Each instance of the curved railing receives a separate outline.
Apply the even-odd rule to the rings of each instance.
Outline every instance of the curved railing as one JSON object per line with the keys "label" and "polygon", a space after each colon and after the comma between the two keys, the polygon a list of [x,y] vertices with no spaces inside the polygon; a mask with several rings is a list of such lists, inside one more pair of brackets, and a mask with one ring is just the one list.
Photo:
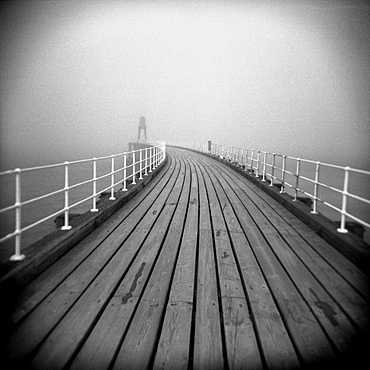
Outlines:
{"label": "curved railing", "polygon": [[[370,200],[368,199],[370,186],[370,172],[345,166],[341,166],[284,155],[264,151],[218,144],[208,142],[200,144],[193,144],[183,143],[178,145],[220,157],[241,167],[246,171],[251,172],[257,177],[261,177],[263,181],[269,181],[271,186],[279,186],[281,193],[287,192],[287,188],[291,190],[294,202],[298,200],[298,195],[302,194],[312,199],[312,214],[318,214],[318,204],[323,205],[341,216],[337,232],[342,233],[348,233],[346,222],[348,218],[367,228],[370,228]],[[348,211],[348,200],[353,200],[357,202],[351,209],[355,210],[362,209],[362,217]],[[356,190],[362,182],[362,195],[356,194]],[[332,199],[337,199],[336,205]],[[350,190],[350,183],[354,191]]]}
{"label": "curved railing", "polygon": [[[115,187],[122,184],[123,188],[119,191],[127,191],[127,183],[130,179],[132,184],[136,184],[136,179],[141,179],[162,163],[166,157],[165,143],[162,142],[154,144],[149,144],[146,148],[96,158],[73,161],[67,161],[63,163],[49,165],[22,169],[19,168],[12,170],[0,172],[0,177],[13,176],[15,189],[15,203],[4,208],[0,209],[0,215],[9,212],[15,212],[15,227],[13,231],[0,238],[0,244],[12,238],[15,238],[15,253],[9,258],[13,261],[23,260],[26,256],[21,253],[21,237],[24,232],[31,229],[44,222],[64,213],[64,221],[61,230],[69,230],[72,228],[70,224],[70,210],[90,200],[92,204],[91,212],[98,212],[97,203],[98,196],[105,192],[110,191],[110,195],[109,200],[115,200]],[[64,169],[64,178],[60,178],[61,187],[57,190],[23,201],[21,200],[22,179],[23,175],[30,172],[34,172],[42,170],[49,170],[60,167]],[[22,208],[27,205],[39,202],[45,199],[51,199],[51,197],[58,194],[63,194],[64,201],[60,209],[32,223],[22,227]],[[73,183],[73,179],[70,174],[70,167],[74,164],[90,163],[92,168],[92,177],[81,182]],[[70,191],[79,187],[83,186],[87,184],[92,184],[90,194],[82,199],[71,204],[70,199]],[[97,165],[99,161],[103,162],[108,160],[108,165],[103,174],[98,176],[97,171]],[[110,185],[98,191],[97,188],[97,182],[103,179],[110,179]],[[122,166],[117,166],[118,162],[123,162]]]}

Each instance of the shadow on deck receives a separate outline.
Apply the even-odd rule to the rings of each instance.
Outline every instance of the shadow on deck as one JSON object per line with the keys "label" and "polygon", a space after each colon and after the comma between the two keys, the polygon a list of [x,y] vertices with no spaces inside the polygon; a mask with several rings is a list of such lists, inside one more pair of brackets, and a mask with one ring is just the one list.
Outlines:
{"label": "shadow on deck", "polygon": [[179,369],[294,368],[347,363],[354,368],[363,360],[369,325],[369,300],[368,279],[363,267],[358,267],[355,260],[331,245],[283,206],[278,200],[267,196],[258,186],[227,166],[203,155],[177,148],[169,148],[167,162],[159,174],[128,202],[39,275],[25,285],[19,293],[7,321],[3,356],[10,366],[40,369],[135,369],[156,368]]}

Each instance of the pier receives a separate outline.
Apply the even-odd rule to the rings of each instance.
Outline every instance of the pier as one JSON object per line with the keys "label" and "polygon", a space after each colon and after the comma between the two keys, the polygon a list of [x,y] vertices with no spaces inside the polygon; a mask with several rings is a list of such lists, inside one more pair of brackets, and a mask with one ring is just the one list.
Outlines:
{"label": "pier", "polygon": [[269,195],[260,184],[216,158],[181,148],[169,147],[156,176],[120,208],[37,276],[22,286],[10,300],[9,316],[5,321],[3,357],[10,368],[59,369],[269,369],[326,368],[343,363],[356,369],[362,367],[368,343],[369,319],[368,253],[360,246],[349,251],[343,235],[343,244],[308,225],[309,221],[297,214],[304,204],[293,205],[298,211],[292,212],[275,189],[276,196]]}

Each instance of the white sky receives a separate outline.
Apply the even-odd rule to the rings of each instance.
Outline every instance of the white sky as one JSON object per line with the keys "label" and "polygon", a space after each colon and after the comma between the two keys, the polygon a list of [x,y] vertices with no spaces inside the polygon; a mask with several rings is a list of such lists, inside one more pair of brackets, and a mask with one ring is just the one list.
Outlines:
{"label": "white sky", "polygon": [[147,117],[149,137],[163,140],[212,141],[363,168],[368,166],[370,122],[370,7],[354,1],[292,1],[288,2],[224,1],[151,2],[147,1],[50,1],[1,2],[1,76],[0,135],[2,168],[59,162],[121,152],[129,140],[135,140],[140,115]]}

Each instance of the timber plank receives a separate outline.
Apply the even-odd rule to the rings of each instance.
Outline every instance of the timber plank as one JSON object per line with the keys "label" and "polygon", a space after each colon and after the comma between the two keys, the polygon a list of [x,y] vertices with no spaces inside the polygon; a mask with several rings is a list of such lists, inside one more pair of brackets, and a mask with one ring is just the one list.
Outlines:
{"label": "timber plank", "polygon": [[350,348],[351,342],[356,336],[356,332],[353,326],[348,319],[348,318],[337,304],[318,282],[311,273],[301,262],[286,244],[279,234],[272,228],[271,224],[259,214],[252,211],[252,205],[248,202],[247,207],[255,221],[263,231],[266,238],[270,245],[272,250],[298,289],[299,293],[303,296],[318,320],[322,325],[329,336],[340,352],[346,352]]}
{"label": "timber plank", "polygon": [[13,325],[17,324],[24,317],[58,286],[60,282],[64,279],[85,259],[91,254],[95,247],[104,241],[108,234],[112,232],[132,211],[141,201],[150,202],[150,197],[154,196],[157,190],[161,189],[161,187],[156,188],[156,185],[162,182],[165,175],[170,169],[170,161],[167,161],[165,168],[145,187],[138,193],[134,200],[129,201],[126,205],[109,218],[104,224],[104,228],[100,228],[95,230],[79,243],[79,248],[74,248],[63,256],[44,272],[30,282],[20,293],[17,298],[12,314],[8,321]]}
{"label": "timber plank", "polygon": [[299,289],[299,293],[303,295],[317,318],[324,327],[339,350],[344,351],[348,350],[351,341],[355,336],[355,330],[343,312],[322,287],[314,278],[306,268],[291,251],[291,249],[286,247],[286,243],[262,214],[258,208],[252,203],[247,195],[240,189],[234,189],[240,200],[248,210],[255,223],[262,230],[265,237],[278,259],[290,276],[290,278],[296,285]]}
{"label": "timber plank", "polygon": [[[324,327],[326,332],[329,336],[340,352],[344,353],[349,350],[356,336],[356,331],[341,308],[337,303],[320,284],[292,250],[281,236],[271,224],[278,222],[276,213],[269,213],[272,219],[268,220],[266,214],[269,207],[264,204],[260,206],[262,207],[264,214],[242,189],[238,188],[235,190],[241,201],[249,211],[256,224],[262,229],[266,238],[275,254],[298,288],[300,292],[306,300],[317,318]],[[255,197],[255,202],[262,203],[263,201],[259,197]],[[283,225],[280,226],[284,230]]]}
{"label": "timber plank", "polygon": [[135,369],[144,369],[148,367],[154,353],[156,342],[160,332],[163,313],[165,309],[166,299],[171,282],[172,273],[175,267],[176,258],[181,239],[182,231],[188,203],[183,200],[188,199],[189,195],[190,185],[189,177],[187,177],[182,190],[180,203],[175,212],[174,218],[169,226],[169,230],[157,261],[150,276],[149,281],[131,324],[125,337],[114,364],[114,369],[130,368]]}
{"label": "timber plank", "polygon": [[[368,326],[368,305],[364,298],[339,274],[329,265],[313,250],[310,247],[300,235],[292,230],[288,224],[275,218],[273,218],[273,225],[278,229],[279,233],[290,246],[292,251],[297,255],[316,279],[320,282],[322,286],[333,298],[338,306],[351,318],[358,328],[364,328]],[[264,210],[264,214],[271,220],[273,215],[272,210],[267,207]]]}
{"label": "timber plank", "polygon": [[252,247],[276,301],[284,321],[304,362],[309,363],[319,358],[334,358],[333,352],[329,343],[307,304],[302,299],[300,294],[291,280],[274,255],[260,230],[255,223],[240,200],[231,188],[225,189],[229,197],[235,213],[238,217],[239,222],[249,242]]}
{"label": "timber plank", "polygon": [[263,367],[253,323],[251,319],[251,315],[245,295],[233,252],[221,209],[218,199],[212,184],[203,166],[203,173],[204,177],[210,204],[211,216],[217,258],[218,274],[220,282],[220,291],[222,299],[222,308],[228,363],[229,369],[238,369],[247,368],[260,369]]}
{"label": "timber plank", "polygon": [[[369,290],[368,279],[364,272],[356,266],[335,248],[329,244],[302,221],[295,216],[284,207],[280,205],[277,201],[270,197],[268,197],[268,204],[291,226],[292,226],[311,247],[317,253],[333,268],[355,289],[369,302]],[[222,171],[240,187],[244,189],[248,188],[257,194],[261,196],[261,198],[266,199],[265,194],[261,189],[246,179],[237,175],[233,170]],[[219,163],[214,164],[219,168],[223,169]]]}
{"label": "timber plank", "polygon": [[119,346],[123,335],[127,329],[130,323],[131,317],[136,308],[139,301],[147,280],[149,277],[158,252],[162,245],[166,229],[172,216],[175,207],[172,205],[167,205],[161,214],[155,227],[150,233],[122,281],[107,305],[102,314],[71,366],[72,369],[81,369],[85,368],[94,369],[107,369],[110,365]]}
{"label": "timber plank", "polygon": [[[257,187],[229,168],[212,159],[186,150],[170,150],[167,171],[153,186],[145,188],[104,224],[104,232],[98,229],[27,286],[20,295],[18,311],[13,313],[14,331],[9,339],[10,359],[17,360],[11,365],[32,368],[112,369],[117,368],[207,369],[258,368],[288,369],[321,364],[326,359],[328,366],[337,356],[340,361],[366,328],[369,296],[366,290],[367,282],[363,273],[336,250],[274,200],[269,198]],[[37,281],[42,289],[37,292]]]}
{"label": "timber plank", "polygon": [[[91,330],[91,326],[95,322],[95,317],[100,315],[106,304],[106,302],[112,295],[118,285],[131,261],[136,254],[146,237],[158,217],[158,213],[153,211],[163,207],[160,203],[166,200],[177,176],[175,174],[168,182],[166,187],[161,193],[140,223],[145,226],[136,227],[133,233],[125,244],[125,248],[120,248],[113,259],[112,258],[95,280],[88,288],[85,293],[83,299],[79,299],[63,320],[53,331],[50,336],[46,339],[37,353],[32,362],[33,366],[40,368],[51,368],[49,367],[59,368],[64,367],[73,354],[75,350],[84,339],[87,332]],[[180,165],[176,167],[178,173]],[[57,338],[62,338],[62,340],[57,340]]]}
{"label": "timber plank", "polygon": [[[123,222],[114,232],[109,235],[108,241],[102,250],[96,248],[89,259],[84,261],[65,281],[42,302],[17,329],[14,334],[10,337],[7,350],[7,355],[11,361],[22,361],[29,356],[54,327],[62,318],[68,310],[77,300],[99,272],[102,267],[106,264],[121,245],[124,235],[129,235],[130,231],[135,229],[136,225],[134,216]],[[145,238],[147,231],[145,228],[141,233],[141,237]],[[162,190],[160,197],[166,196]],[[147,212],[147,208],[140,211]],[[126,252],[133,252],[132,248]]]}
{"label": "timber plank", "polygon": [[252,247],[276,301],[283,319],[304,362],[309,363],[321,358],[333,358],[334,355],[330,345],[319,324],[313,315],[307,304],[303,301],[301,296],[293,283],[271,250],[262,233],[258,229],[254,224],[253,220],[248,217],[244,210],[235,205],[235,213],[242,216],[239,221]]}
{"label": "timber plank", "polygon": [[193,363],[193,369],[222,369],[224,366],[224,362],[220,318],[219,311],[218,293],[215,260],[214,262],[213,241],[211,227],[210,214],[204,181],[200,173],[197,168],[199,191],[200,212],[199,221],[199,237],[198,260],[197,283],[196,306],[195,329]]}
{"label": "timber plank", "polygon": [[[248,191],[248,196],[254,204],[276,229],[290,247],[293,252],[298,256],[330,295],[335,299],[336,303],[356,324],[358,328],[367,328],[369,323],[368,318],[369,309],[367,303],[361,295],[335,270],[324,260],[320,256],[300,235],[295,229],[282,218],[278,212],[282,207],[274,200],[269,200],[269,204],[261,195],[261,190],[253,186],[246,188],[254,191]],[[313,288],[308,288],[313,296],[317,299],[317,295],[313,294]],[[263,225],[260,218],[256,223]],[[345,335],[349,337],[351,330]],[[316,305],[321,305],[316,299]],[[335,248],[331,249],[338,253]],[[284,209],[285,214],[289,212]],[[288,217],[290,219],[295,217]]]}
{"label": "timber plank", "polygon": [[191,186],[188,211],[181,243],[180,250],[171,287],[169,299],[166,308],[165,316],[153,366],[154,369],[188,369],[190,359],[191,341],[191,329],[193,305],[196,256],[198,228],[198,215],[199,205],[197,181],[197,177],[192,164],[191,167]]}
{"label": "timber plank", "polygon": [[[258,335],[262,350],[264,359],[269,368],[280,369],[288,369],[299,368],[299,362],[293,345],[290,339],[278,309],[275,304],[266,281],[248,242],[229,203],[224,203],[228,206],[223,207],[226,223],[229,230],[233,246],[241,271],[247,295],[258,331]],[[213,176],[211,175],[212,181],[216,188],[217,194],[221,193],[226,194]]]}
{"label": "timber plank", "polygon": [[168,225],[172,217],[175,208],[173,204],[167,204],[160,215],[155,226],[151,231],[130,268],[130,271],[126,274],[103,313],[101,317],[84,344],[77,356],[72,363],[71,368],[80,369],[86,367],[100,369],[108,368],[120,344],[121,339],[129,324],[132,315],[140,298],[146,282],[150,275],[155,260],[163,242]]}

